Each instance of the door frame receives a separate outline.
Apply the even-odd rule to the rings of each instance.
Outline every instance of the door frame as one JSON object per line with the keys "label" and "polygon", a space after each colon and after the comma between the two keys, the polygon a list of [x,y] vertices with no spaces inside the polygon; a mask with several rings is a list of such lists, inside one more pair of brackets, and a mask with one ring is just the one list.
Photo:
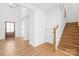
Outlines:
{"label": "door frame", "polygon": [[14,23],[14,39],[15,37],[15,22],[9,21],[5,21],[5,38],[7,38],[6,35],[7,31],[6,33],[6,23]]}

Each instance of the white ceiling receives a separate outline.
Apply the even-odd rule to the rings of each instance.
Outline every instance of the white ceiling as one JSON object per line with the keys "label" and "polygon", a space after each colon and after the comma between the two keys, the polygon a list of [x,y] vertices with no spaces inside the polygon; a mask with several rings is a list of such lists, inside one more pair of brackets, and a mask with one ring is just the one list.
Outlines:
{"label": "white ceiling", "polygon": [[38,8],[40,8],[45,11],[48,12],[46,11],[50,11],[50,10],[55,8],[59,6],[61,4],[59,3],[33,3],[31,4]]}

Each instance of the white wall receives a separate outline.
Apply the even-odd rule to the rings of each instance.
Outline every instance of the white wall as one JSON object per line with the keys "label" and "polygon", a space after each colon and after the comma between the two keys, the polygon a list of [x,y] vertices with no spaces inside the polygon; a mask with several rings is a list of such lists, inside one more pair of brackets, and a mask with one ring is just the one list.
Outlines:
{"label": "white wall", "polygon": [[35,39],[34,34],[35,36],[35,25],[34,14],[35,14],[34,11],[30,11],[29,18],[29,42],[32,46],[36,46],[34,44]]}
{"label": "white wall", "polygon": [[46,19],[46,15],[44,11],[43,13],[43,11],[39,9],[40,10],[36,10],[35,13],[35,43],[34,41],[35,46],[38,46],[39,45],[47,42],[45,38],[45,31]]}
{"label": "white wall", "polygon": [[54,39],[53,34],[53,28],[57,26],[58,25],[59,25],[58,29],[56,31],[56,42],[58,46],[58,44],[60,39],[65,25],[66,23],[66,21],[64,17],[64,8],[61,6],[60,6],[56,8],[55,9],[50,11],[47,16],[46,25],[47,23],[46,28],[47,26],[46,31],[46,35],[47,33],[46,38],[47,36],[47,41],[52,44],[53,44],[53,37]]}
{"label": "white wall", "polygon": [[65,4],[65,8],[67,13],[66,17],[67,23],[73,22],[77,22],[78,20],[77,21],[78,16],[77,16],[79,4],[75,3],[70,3],[72,4]]}
{"label": "white wall", "polygon": [[25,24],[24,29],[24,36],[25,40],[29,40],[29,16],[28,14],[25,18],[24,23]]}
{"label": "white wall", "polygon": [[19,12],[20,14],[19,8],[16,8],[12,9],[8,7],[8,4],[3,4],[5,3],[1,4],[0,5],[0,39],[4,39],[5,37],[5,21],[11,21],[15,22],[15,36],[18,37],[19,36],[19,32],[18,29],[19,31],[18,24],[20,15]]}

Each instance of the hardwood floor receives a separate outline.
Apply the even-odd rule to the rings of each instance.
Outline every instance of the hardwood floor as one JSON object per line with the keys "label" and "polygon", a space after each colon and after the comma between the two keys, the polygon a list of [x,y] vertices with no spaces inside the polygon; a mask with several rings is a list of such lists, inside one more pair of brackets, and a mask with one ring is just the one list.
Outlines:
{"label": "hardwood floor", "polygon": [[65,56],[74,55],[78,55],[79,57],[79,26],[78,28],[77,23],[70,23],[66,24],[66,26],[64,30],[64,32],[61,38],[58,48],[59,49],[55,51],[52,44],[46,43],[36,47],[32,47],[29,43],[29,41],[24,41],[23,38],[18,38],[12,39],[12,38],[4,40],[0,40],[0,56]]}
{"label": "hardwood floor", "polygon": [[67,23],[65,28],[64,31],[64,32],[61,38],[60,43],[58,48],[72,55],[76,55],[79,56],[79,27],[77,23]]}
{"label": "hardwood floor", "polygon": [[29,46],[29,41],[25,41],[21,38],[16,38],[18,39],[10,39],[4,40],[0,40],[0,56],[65,56],[63,55],[67,56],[68,55],[63,52],[59,50],[54,51],[53,48],[53,46],[51,44],[47,43],[41,45],[36,47],[35,48],[30,45]]}

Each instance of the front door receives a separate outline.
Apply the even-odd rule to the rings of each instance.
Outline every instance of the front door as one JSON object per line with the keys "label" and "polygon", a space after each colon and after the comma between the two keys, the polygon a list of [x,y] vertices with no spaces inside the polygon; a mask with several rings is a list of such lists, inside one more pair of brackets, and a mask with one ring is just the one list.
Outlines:
{"label": "front door", "polygon": [[15,36],[15,22],[11,22],[7,21],[6,23],[5,21],[5,38],[14,38]]}

